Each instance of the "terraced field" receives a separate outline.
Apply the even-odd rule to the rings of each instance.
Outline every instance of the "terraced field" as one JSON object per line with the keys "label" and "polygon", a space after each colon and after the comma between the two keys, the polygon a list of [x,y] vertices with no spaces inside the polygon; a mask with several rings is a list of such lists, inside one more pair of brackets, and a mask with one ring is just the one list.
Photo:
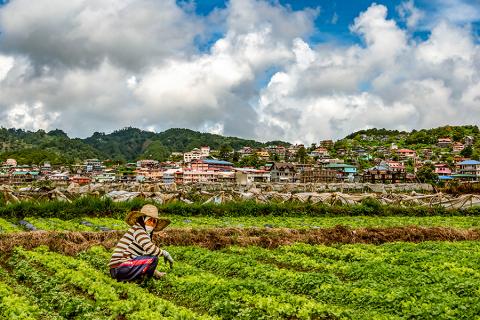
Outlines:
{"label": "terraced field", "polygon": [[165,247],[177,261],[171,271],[161,264],[160,269],[169,272],[164,279],[154,280],[141,284],[116,282],[110,278],[106,264],[110,256],[110,251],[100,246],[95,246],[74,256],[52,251],[42,246],[32,250],[17,248],[3,257],[0,270],[0,316],[7,319],[252,319],[480,319],[480,242],[425,242],[420,244],[406,243],[391,243],[378,246],[361,244],[333,246],[298,244],[270,249],[253,246],[243,247],[231,246],[215,251],[195,246],[169,246]]}

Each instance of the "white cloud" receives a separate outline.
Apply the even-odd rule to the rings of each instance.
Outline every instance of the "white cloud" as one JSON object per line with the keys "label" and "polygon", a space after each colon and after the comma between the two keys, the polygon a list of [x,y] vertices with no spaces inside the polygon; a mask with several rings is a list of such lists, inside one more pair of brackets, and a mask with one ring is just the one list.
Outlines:
{"label": "white cloud", "polygon": [[401,130],[451,124],[470,124],[480,122],[480,106],[477,101],[480,97],[475,92],[480,82],[480,66],[477,61],[480,53],[479,46],[474,44],[471,35],[467,29],[456,27],[444,22],[436,26],[428,40],[418,43],[408,38],[406,32],[398,27],[394,21],[388,20],[386,8],[381,5],[373,5],[357,18],[351,29],[363,37],[366,47],[353,46],[341,49],[322,46],[311,48],[304,42],[297,46],[295,62],[287,66],[285,70],[274,75],[266,88],[262,90],[258,105],[261,123],[256,134],[267,139],[278,138],[307,143],[329,137],[340,138],[353,131],[373,127],[383,127]]}
{"label": "white cloud", "polygon": [[3,47],[9,51],[26,55],[37,65],[56,65],[79,66],[91,68],[108,58],[111,62],[120,66],[138,69],[154,63],[160,63],[162,59],[176,55],[183,55],[193,50],[193,38],[202,31],[203,26],[196,17],[186,13],[172,0],[157,1],[153,0],[136,1],[132,0],[99,0],[95,1],[79,0],[55,0],[43,1],[13,0],[0,9],[0,28],[2,32]]}
{"label": "white cloud", "polygon": [[[134,126],[160,131],[174,126],[264,140],[279,139],[309,143],[325,138],[340,138],[355,130],[372,127],[407,129],[449,124],[479,122],[480,49],[468,27],[458,26],[446,20],[436,22],[427,40],[414,39],[409,29],[423,22],[412,1],[405,2],[397,9],[407,24],[407,30],[388,17],[386,6],[372,5],[352,22],[351,31],[362,39],[362,43],[348,46],[326,43],[313,46],[306,41],[314,29],[314,21],[319,9],[295,11],[274,1],[231,0],[225,9],[217,10],[207,17],[196,17],[190,3],[181,7],[174,1],[99,0],[93,3],[85,0],[59,1],[38,1],[14,0],[0,9],[0,28],[4,36],[0,45],[0,125],[30,128],[63,129],[73,136],[86,136],[95,131],[109,131],[126,126]],[[198,52],[194,41],[207,41],[213,32],[224,32],[206,51]],[[449,4],[454,0],[438,0]],[[207,25],[214,20],[215,27]]]}
{"label": "white cloud", "polygon": [[5,123],[8,127],[22,128],[32,130],[45,129],[49,128],[56,118],[58,118],[59,114],[55,112],[47,112],[45,109],[43,104],[38,102],[32,105],[23,104],[19,104],[13,105],[6,113],[5,111],[3,115]]}
{"label": "white cloud", "polygon": [[0,55],[0,82],[4,79],[5,79],[8,73],[12,68],[14,63],[14,61],[13,57],[6,56]]}
{"label": "white cloud", "polygon": [[398,6],[396,8],[399,15],[402,20],[406,22],[407,27],[410,29],[414,29],[424,17],[425,13],[421,10],[416,7],[413,0],[409,0],[403,2]]}

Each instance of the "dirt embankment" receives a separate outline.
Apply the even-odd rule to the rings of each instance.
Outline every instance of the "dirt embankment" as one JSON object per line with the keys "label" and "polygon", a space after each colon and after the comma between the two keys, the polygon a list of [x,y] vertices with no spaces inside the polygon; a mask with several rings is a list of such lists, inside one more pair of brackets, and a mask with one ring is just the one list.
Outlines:
{"label": "dirt embankment", "polygon": [[[450,228],[438,227],[425,228],[421,227],[373,228],[362,228],[352,229],[341,226],[331,228],[306,230],[257,228],[223,228],[202,230],[198,229],[171,229],[154,236],[154,240],[159,246],[172,245],[195,245],[213,249],[219,249],[231,245],[237,245],[241,246],[254,245],[269,248],[273,248],[298,242],[313,244],[357,243],[376,244],[399,241],[408,242],[437,241],[453,241],[480,240],[480,229],[463,230]],[[59,232],[35,231],[9,234],[0,234],[0,252],[9,253],[16,245],[29,249],[42,245],[48,246],[51,250],[70,255],[75,254],[95,245],[101,245],[112,249],[124,233],[119,231],[99,232]]]}

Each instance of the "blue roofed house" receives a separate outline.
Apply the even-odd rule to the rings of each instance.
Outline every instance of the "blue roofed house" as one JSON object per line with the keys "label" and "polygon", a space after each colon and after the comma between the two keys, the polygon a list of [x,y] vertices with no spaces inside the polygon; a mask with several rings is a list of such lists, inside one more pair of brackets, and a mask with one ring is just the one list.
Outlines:
{"label": "blue roofed house", "polygon": [[475,160],[466,160],[456,164],[457,174],[453,175],[454,177],[459,178],[467,178],[470,180],[480,180],[480,162]]}
{"label": "blue roofed house", "polygon": [[325,169],[329,169],[337,171],[337,179],[339,179],[345,181],[353,182],[357,173],[357,167],[353,165],[346,164],[340,163],[334,163],[324,166]]}
{"label": "blue roofed house", "polygon": [[233,171],[233,163],[226,161],[221,160],[203,159],[196,159],[191,161],[191,165],[190,165],[192,170],[201,171]]}

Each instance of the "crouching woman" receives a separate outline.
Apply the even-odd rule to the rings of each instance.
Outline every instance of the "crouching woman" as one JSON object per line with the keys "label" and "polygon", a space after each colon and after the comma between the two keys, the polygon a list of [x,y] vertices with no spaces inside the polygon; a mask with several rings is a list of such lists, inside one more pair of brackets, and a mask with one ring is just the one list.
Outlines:
{"label": "crouching woman", "polygon": [[131,226],[120,240],[115,248],[109,264],[111,277],[120,281],[136,281],[140,282],[153,276],[160,277],[165,274],[156,270],[159,257],[163,257],[166,262],[173,266],[173,260],[168,252],[157,247],[152,241],[152,236],[154,232],[158,232],[162,230],[170,224],[170,220],[159,218],[157,206],[148,204],[143,206],[140,211],[131,211],[125,221]]}

